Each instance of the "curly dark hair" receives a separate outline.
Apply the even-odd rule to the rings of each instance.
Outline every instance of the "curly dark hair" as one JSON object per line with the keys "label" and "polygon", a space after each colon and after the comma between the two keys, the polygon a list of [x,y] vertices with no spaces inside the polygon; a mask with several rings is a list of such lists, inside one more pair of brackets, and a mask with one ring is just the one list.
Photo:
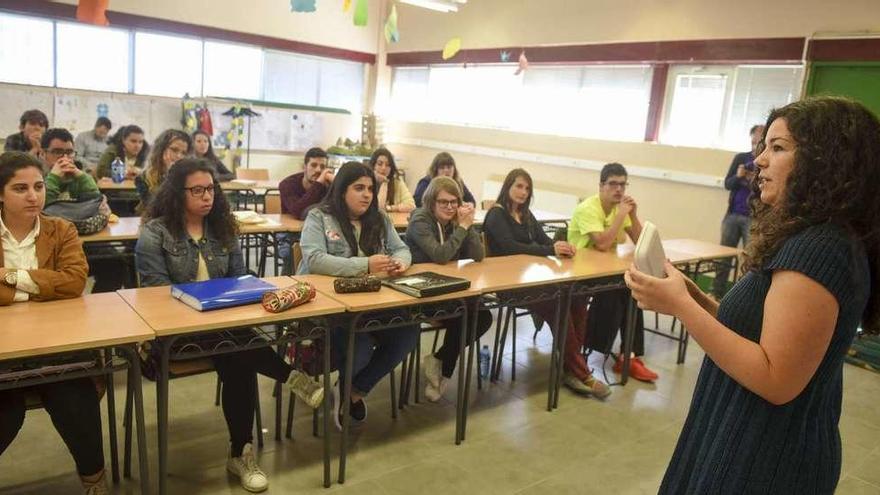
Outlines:
{"label": "curly dark hair", "polygon": [[773,110],[767,120],[758,154],[762,151],[768,128],[778,118],[784,119],[796,144],[794,168],[787,179],[784,193],[777,205],[762,204],[757,181],[753,181],[750,205],[752,213],[751,240],[746,249],[745,270],[759,270],[777,253],[787,239],[808,227],[829,222],[841,227],[862,244],[869,261],[872,292],[863,319],[863,330],[873,333],[880,333],[880,298],[875,296],[880,282],[880,196],[875,188],[880,182],[880,121],[861,104],[845,98],[827,96],[808,98]]}
{"label": "curly dark hair", "polygon": [[195,172],[205,172],[211,175],[215,190],[213,206],[205,219],[210,232],[225,246],[231,249],[238,243],[239,228],[225,196],[221,191],[211,163],[207,159],[184,158],[174,164],[169,171],[143,215],[143,223],[156,218],[161,218],[172,235],[179,239],[186,239],[188,234],[185,225],[186,183],[187,178]]}
{"label": "curly dark hair", "polygon": [[[136,125],[127,125],[119,128],[116,133],[112,136],[108,142],[109,145],[114,145],[116,156],[125,163],[126,155],[124,145],[124,141],[130,134],[145,134],[142,128]],[[138,167],[144,167],[150,150],[149,145],[145,140],[143,145],[136,158],[136,163]]]}
{"label": "curly dark hair", "polygon": [[164,154],[174,141],[180,140],[187,146],[186,153],[188,156],[192,149],[192,138],[186,133],[177,129],[167,129],[160,134],[156,139],[153,145],[149,158],[148,165],[143,174],[147,186],[151,190],[162,183],[169,171],[164,161]]}
{"label": "curly dark hair", "polygon": [[[360,162],[349,161],[339,168],[333,181],[320,206],[321,210],[333,216],[339,224],[343,235],[353,253],[358,253],[358,244],[362,251],[369,256],[376,254],[381,254],[385,239],[385,218],[378,208],[378,189],[375,177],[371,169]],[[362,177],[368,177],[372,180],[374,196],[366,212],[359,218],[361,225],[360,243],[356,240],[345,200],[345,195],[349,186]]]}

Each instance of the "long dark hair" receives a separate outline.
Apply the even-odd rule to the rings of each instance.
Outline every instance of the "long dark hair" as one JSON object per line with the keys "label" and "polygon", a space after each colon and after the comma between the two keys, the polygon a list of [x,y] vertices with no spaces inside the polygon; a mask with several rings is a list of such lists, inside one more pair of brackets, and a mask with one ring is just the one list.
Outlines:
{"label": "long dark hair", "polygon": [[751,240],[746,250],[745,270],[759,270],[777,253],[787,239],[810,226],[829,222],[842,227],[863,245],[869,261],[872,292],[863,319],[863,328],[872,333],[880,333],[880,299],[876,295],[880,282],[880,196],[875,188],[880,182],[880,121],[862,105],[848,99],[835,97],[813,97],[772,110],[767,120],[759,151],[760,155],[768,128],[778,118],[784,119],[796,144],[795,165],[787,179],[783,195],[775,205],[762,204],[757,181],[753,181],[750,205],[752,212]]}
{"label": "long dark hair", "polygon": [[388,174],[387,181],[387,191],[386,204],[389,205],[393,204],[393,199],[395,194],[396,180],[399,174],[393,155],[387,148],[381,147],[374,151],[370,159],[370,168],[374,170],[379,157],[383,156],[387,158],[391,172]]}
{"label": "long dark hair", "polygon": [[188,134],[178,129],[167,129],[158,136],[155,141],[152,152],[149,157],[149,164],[144,173],[144,178],[147,185],[150,190],[161,184],[168,172],[168,168],[164,162],[163,156],[166,151],[174,141],[179,140],[183,141],[187,146],[187,155],[192,151],[192,140]]}
{"label": "long dark hair", "polygon": [[[41,161],[29,153],[17,151],[9,151],[0,154],[0,193],[4,190],[6,186],[18,171],[30,167],[35,168],[43,174],[43,165]],[[2,201],[0,201],[0,207],[2,207]]]}
{"label": "long dark hair", "polygon": [[185,190],[187,178],[195,172],[205,172],[211,175],[215,190],[213,205],[205,220],[210,231],[223,245],[230,249],[234,248],[238,241],[238,227],[225,196],[220,190],[212,164],[205,159],[185,158],[175,163],[158,189],[149,204],[144,214],[144,223],[150,219],[161,218],[164,223],[173,236],[178,239],[186,239],[185,212],[186,199],[185,195],[190,193]]}
{"label": "long dark hair", "polygon": [[[355,256],[359,246],[362,251],[369,256],[380,253],[385,242],[385,219],[378,209],[376,179],[371,169],[359,162],[350,161],[345,163],[337,172],[335,178],[332,183],[320,206],[321,210],[333,216],[340,226],[344,237]],[[349,186],[362,177],[368,177],[372,182],[374,194],[371,202],[366,212],[359,218],[361,225],[360,243],[356,240],[345,200],[345,195]]]}
{"label": "long dark hair", "polygon": [[525,179],[529,186],[529,194],[525,202],[520,209],[521,222],[525,223],[531,220],[530,207],[534,191],[533,181],[529,173],[525,170],[521,168],[517,168],[510,171],[505,178],[498,196],[496,200],[496,204],[504,208],[507,212],[512,213],[513,205],[510,199],[509,192],[517,178],[521,177]]}
{"label": "long dark hair", "polygon": [[191,134],[193,156],[196,158],[202,158],[195,155],[195,142],[196,136],[200,135],[206,137],[209,145],[207,150],[203,158],[207,159],[213,162],[219,162],[220,160],[216,155],[213,148],[212,139],[210,135],[206,132],[202,130],[196,130]]}
{"label": "long dark hair", "polygon": [[[125,150],[123,142],[130,134],[138,134],[145,135],[143,129],[136,125],[121,126],[114,135],[109,139],[109,144],[114,146],[116,152],[116,156],[125,162],[126,158]],[[140,167],[144,167],[150,148],[145,139],[141,149],[136,158],[136,166]]]}
{"label": "long dark hair", "polygon": [[452,155],[447,152],[439,152],[434,158],[428,170],[428,176],[432,179],[438,176],[438,171],[441,166],[447,166],[451,165],[454,169],[453,178],[459,185],[464,192],[464,184],[459,174],[458,168]]}

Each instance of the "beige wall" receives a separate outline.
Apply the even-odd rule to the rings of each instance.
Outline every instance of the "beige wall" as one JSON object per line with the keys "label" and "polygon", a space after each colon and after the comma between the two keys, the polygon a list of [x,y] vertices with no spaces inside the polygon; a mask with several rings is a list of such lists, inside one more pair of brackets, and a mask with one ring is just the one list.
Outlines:
{"label": "beige wall", "polygon": [[391,52],[422,50],[441,50],[448,39],[458,36],[462,38],[463,48],[480,48],[624,41],[653,41],[662,40],[808,36],[817,31],[837,31],[880,30],[880,4],[875,0],[850,0],[834,3],[821,0],[780,0],[769,2],[758,0],[721,1],[714,0],[471,0],[457,12],[445,14],[407,5],[398,5],[400,41],[389,48]]}
{"label": "beige wall", "polygon": [[[603,162],[618,161],[626,165],[704,174],[723,177],[734,153],[719,150],[675,147],[644,143],[629,143],[589,140],[432,124],[395,123],[390,130],[395,136],[449,142],[475,144],[488,147],[595,160]],[[717,242],[720,235],[720,222],[726,209],[727,192],[719,187],[709,187],[631,176],[629,193],[637,199],[641,218],[656,223],[664,237],[687,237]],[[478,200],[495,198],[482,198],[483,182],[503,177],[511,169],[521,167],[529,171],[538,185],[536,189],[552,184],[552,189],[585,197],[597,192],[599,178],[597,171],[473,154],[452,152],[466,184]],[[443,150],[429,147],[395,144],[391,141],[390,149],[401,158],[407,169],[407,182],[412,190],[424,173],[436,153]]]}
{"label": "beige wall", "polygon": [[[354,26],[352,21],[353,9],[346,13],[342,12],[342,2],[335,0],[317,0],[317,10],[313,13],[291,13],[289,0],[113,0],[110,4],[110,10],[188,23],[269,36],[376,54],[378,41],[377,32],[380,23],[380,10],[382,1],[369,0],[370,9],[366,28]],[[58,3],[77,4],[78,0],[58,0]]]}

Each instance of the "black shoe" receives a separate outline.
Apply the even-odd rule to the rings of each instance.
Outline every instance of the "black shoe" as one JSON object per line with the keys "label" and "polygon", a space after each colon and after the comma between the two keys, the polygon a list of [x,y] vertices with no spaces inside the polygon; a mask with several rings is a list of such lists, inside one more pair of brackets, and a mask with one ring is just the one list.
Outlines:
{"label": "black shoe", "polygon": [[361,423],[365,421],[367,417],[367,407],[364,400],[362,399],[357,402],[351,403],[350,408],[350,413],[352,421],[356,423]]}

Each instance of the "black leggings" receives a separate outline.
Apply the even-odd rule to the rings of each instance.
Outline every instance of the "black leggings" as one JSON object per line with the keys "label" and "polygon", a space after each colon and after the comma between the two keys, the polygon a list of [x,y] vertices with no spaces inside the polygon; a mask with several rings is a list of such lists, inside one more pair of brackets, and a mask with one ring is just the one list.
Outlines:
{"label": "black leggings", "polygon": [[[449,319],[442,322],[446,329],[443,344],[439,350],[435,353],[435,358],[442,360],[442,375],[447,378],[451,377],[455,369],[459,354],[461,335],[461,317]],[[479,310],[477,314],[477,334],[474,340],[482,336],[492,326],[492,316],[490,311],[486,310]]]}
{"label": "black leggings", "polygon": [[78,473],[82,476],[89,476],[99,473],[104,467],[103,444],[99,398],[94,383],[89,377],[36,386],[25,389],[0,392],[0,456],[4,452],[17,435],[23,424],[26,410],[26,396],[28,392],[38,394],[56,429],[67,446],[74,459]]}
{"label": "black leggings", "polygon": [[278,381],[286,381],[292,369],[273,349],[266,347],[240,352],[213,356],[212,361],[223,384],[222,391],[222,405],[230,436],[232,456],[239,457],[245,444],[253,442],[252,432],[256,407],[257,373]]}

